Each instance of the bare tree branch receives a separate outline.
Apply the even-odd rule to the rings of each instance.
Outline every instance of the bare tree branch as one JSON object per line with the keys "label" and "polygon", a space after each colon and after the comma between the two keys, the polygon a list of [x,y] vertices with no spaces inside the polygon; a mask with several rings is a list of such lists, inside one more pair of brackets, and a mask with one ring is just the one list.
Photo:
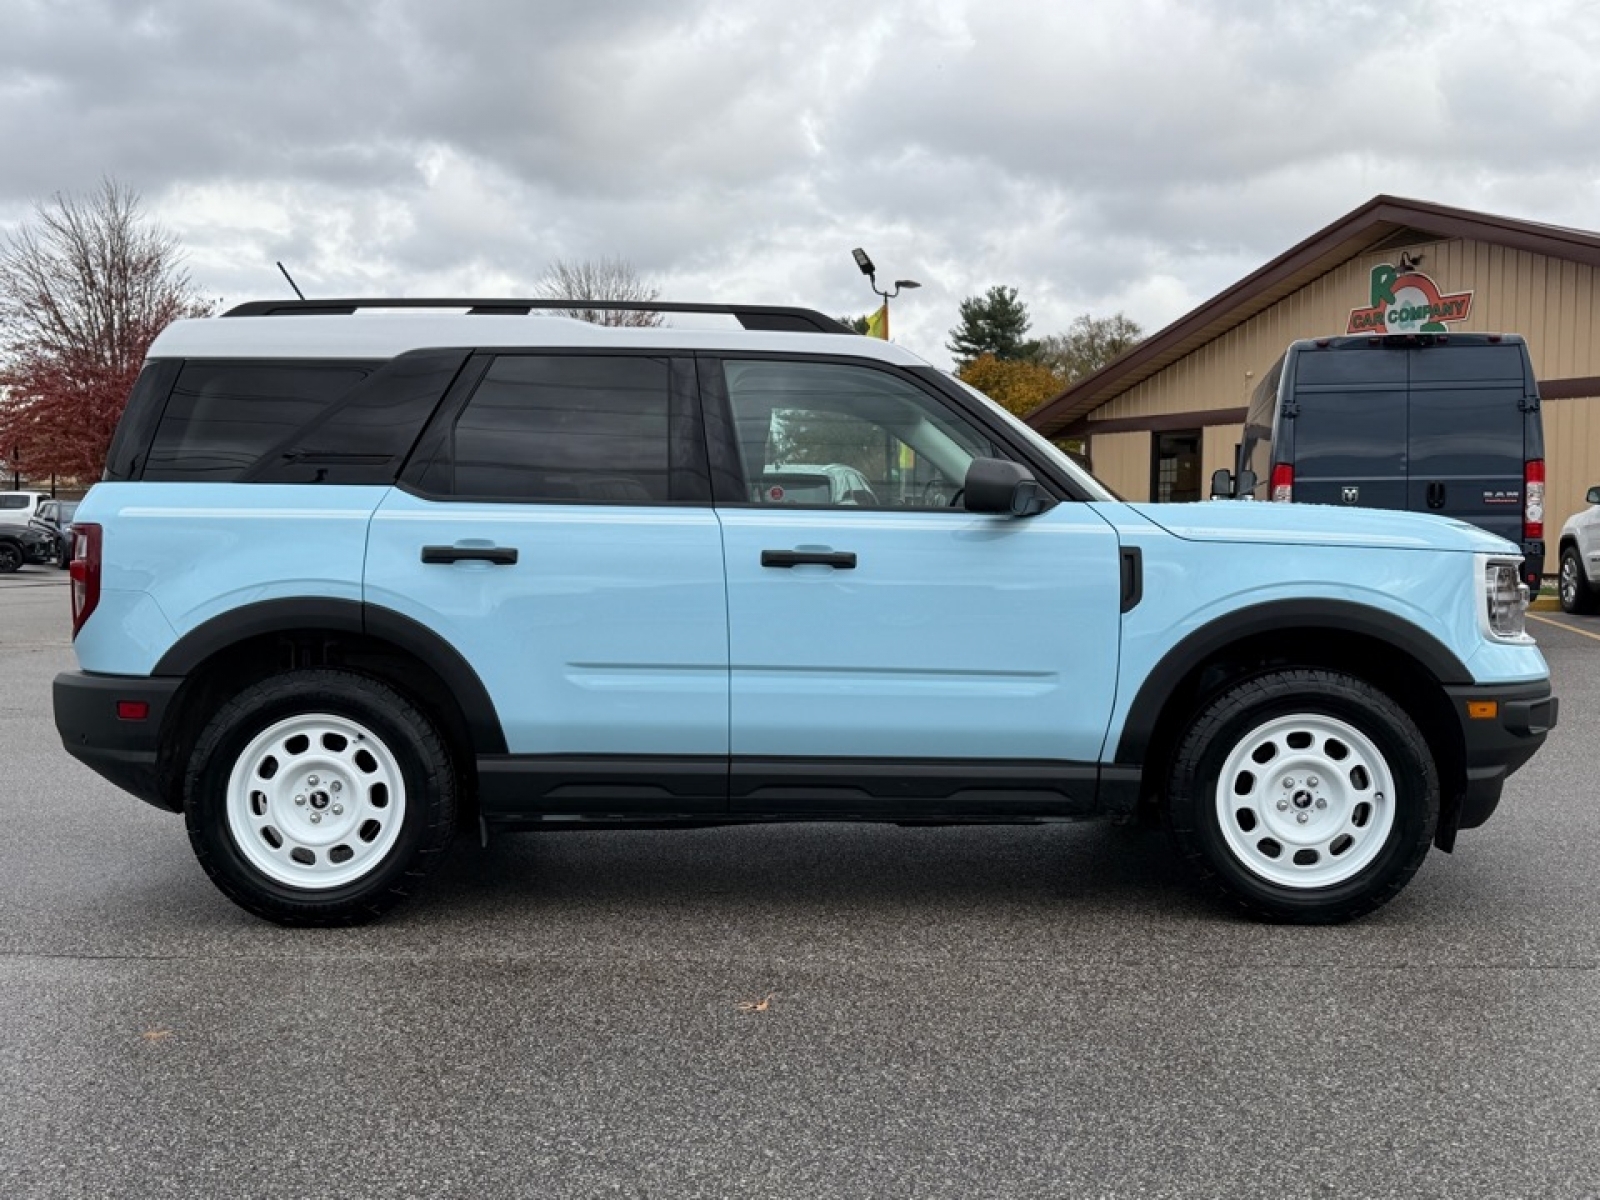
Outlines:
{"label": "bare tree branch", "polygon": [[210,312],[182,267],[177,241],[167,232],[145,222],[137,194],[108,178],[88,197],[55,194],[50,203],[36,206],[34,218],[0,244],[0,450],[35,479],[51,473],[93,478],[101,472],[110,439],[151,341],[171,320]]}
{"label": "bare tree branch", "polygon": [[[632,265],[621,259],[606,258],[598,260],[575,262],[556,260],[550,265],[537,288],[539,296],[550,299],[558,299],[652,303],[659,299],[659,289],[641,280]],[[662,324],[662,314],[654,312],[621,311],[598,306],[571,310],[568,315],[595,324],[613,327],[654,327]]]}

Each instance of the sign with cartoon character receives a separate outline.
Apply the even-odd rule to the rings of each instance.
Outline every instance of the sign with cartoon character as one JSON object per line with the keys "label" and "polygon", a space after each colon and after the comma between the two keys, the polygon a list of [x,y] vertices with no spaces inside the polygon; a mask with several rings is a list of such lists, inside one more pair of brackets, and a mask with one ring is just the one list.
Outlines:
{"label": "sign with cartoon character", "polygon": [[1346,333],[1445,333],[1449,324],[1466,320],[1470,314],[1473,291],[1444,294],[1432,278],[1416,269],[1417,261],[1402,255],[1399,266],[1384,263],[1371,270],[1370,307],[1352,309]]}

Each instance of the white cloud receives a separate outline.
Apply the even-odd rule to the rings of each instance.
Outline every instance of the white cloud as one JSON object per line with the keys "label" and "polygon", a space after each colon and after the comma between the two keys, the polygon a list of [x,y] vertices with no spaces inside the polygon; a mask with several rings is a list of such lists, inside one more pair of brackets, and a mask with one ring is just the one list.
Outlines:
{"label": "white cloud", "polygon": [[1600,227],[1600,9],[1572,0],[1508,10],[1488,0],[1236,0],[1029,4],[1014,0],[679,4],[396,0],[386,4],[265,0],[243,8],[63,0],[11,5],[0,49],[0,225],[15,225],[33,201],[113,175],[135,187],[188,248],[194,279],[229,301],[286,292],[273,262],[282,258],[312,292],[512,292],[529,290],[551,260],[623,256],[674,298],[810,304],[833,314],[862,313],[875,304],[848,251],[866,245],[889,279],[911,277],[925,286],[894,301],[896,339],[939,363],[961,299],[1001,282],[1018,288],[1040,334],[1064,327],[1078,312],[1123,310],[1153,330],[1380,191],[1583,228]]}

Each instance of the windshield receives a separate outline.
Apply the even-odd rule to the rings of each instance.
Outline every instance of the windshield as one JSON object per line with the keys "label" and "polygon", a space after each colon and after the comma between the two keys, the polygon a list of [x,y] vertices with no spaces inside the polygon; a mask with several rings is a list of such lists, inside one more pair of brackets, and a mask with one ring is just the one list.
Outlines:
{"label": "windshield", "polygon": [[951,374],[947,378],[997,412],[1021,435],[1033,446],[1045,454],[1093,500],[1111,501],[1118,498],[1112,491],[1072,460],[1070,456],[1013,414],[984,394]]}

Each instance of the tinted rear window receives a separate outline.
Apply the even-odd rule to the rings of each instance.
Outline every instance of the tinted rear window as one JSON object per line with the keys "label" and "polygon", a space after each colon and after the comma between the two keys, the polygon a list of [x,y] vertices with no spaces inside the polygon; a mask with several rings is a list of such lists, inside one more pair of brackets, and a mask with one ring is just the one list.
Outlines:
{"label": "tinted rear window", "polygon": [[548,502],[661,503],[669,500],[669,366],[665,360],[637,357],[507,355],[497,358],[455,422],[449,452],[429,466],[422,486],[430,492],[460,497]]}
{"label": "tinted rear window", "polygon": [[289,362],[191,361],[183,366],[163,412],[142,475],[145,480],[226,482],[240,479],[267,452],[320,415],[330,405],[371,374],[377,364],[362,362]]}

